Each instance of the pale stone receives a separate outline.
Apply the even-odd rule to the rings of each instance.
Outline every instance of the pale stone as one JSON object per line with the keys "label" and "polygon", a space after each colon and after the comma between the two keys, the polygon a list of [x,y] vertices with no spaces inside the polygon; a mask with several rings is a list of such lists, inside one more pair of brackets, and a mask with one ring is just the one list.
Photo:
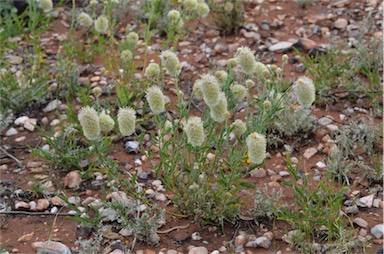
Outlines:
{"label": "pale stone", "polygon": [[59,242],[52,241],[48,241],[46,242],[35,242],[31,244],[32,248],[37,250],[39,254],[40,253],[59,254],[71,254],[71,252],[67,246]]}
{"label": "pale stone", "polygon": [[261,178],[266,176],[266,170],[262,168],[257,168],[259,169],[255,169],[250,172],[250,176],[254,178]]}
{"label": "pale stone", "polygon": [[355,218],[353,222],[360,227],[365,228],[369,227],[368,226],[368,222],[363,219],[358,217],[359,218]]}
{"label": "pale stone", "polygon": [[194,247],[189,250],[188,254],[208,254],[208,251],[206,247],[200,246],[202,247]]}
{"label": "pale stone", "polygon": [[317,149],[315,147],[311,147],[311,148],[306,149],[303,155],[305,159],[309,159],[317,153]]}
{"label": "pale stone", "polygon": [[10,136],[17,135],[18,133],[16,129],[12,127],[9,129],[8,130],[5,134],[5,136],[9,137]]}
{"label": "pale stone", "polygon": [[29,119],[29,117],[27,116],[20,116],[22,117],[17,117],[19,118],[15,119],[14,124],[17,125],[22,125],[26,122],[25,121]]}
{"label": "pale stone", "polygon": [[343,18],[341,18],[337,19],[334,23],[334,27],[338,29],[344,29],[346,28],[348,24],[348,20],[347,20]]}
{"label": "pale stone", "polygon": [[378,239],[379,239],[383,238],[384,230],[384,224],[378,224],[373,227],[372,227],[370,231],[373,236]]}
{"label": "pale stone", "polygon": [[68,173],[64,178],[64,186],[72,189],[76,189],[80,187],[82,180],[81,176],[78,170],[76,170]]}
{"label": "pale stone", "polygon": [[269,48],[268,47],[269,51],[276,52],[283,52],[287,51],[291,48],[294,43],[292,42],[286,41],[282,41],[277,43],[273,45],[272,44]]}

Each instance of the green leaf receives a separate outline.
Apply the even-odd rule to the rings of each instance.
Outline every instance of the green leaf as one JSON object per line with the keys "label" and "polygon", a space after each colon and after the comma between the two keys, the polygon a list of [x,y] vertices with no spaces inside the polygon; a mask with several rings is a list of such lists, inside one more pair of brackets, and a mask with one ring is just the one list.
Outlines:
{"label": "green leaf", "polygon": [[251,189],[255,190],[256,188],[257,187],[253,184],[246,182],[240,182],[240,186]]}

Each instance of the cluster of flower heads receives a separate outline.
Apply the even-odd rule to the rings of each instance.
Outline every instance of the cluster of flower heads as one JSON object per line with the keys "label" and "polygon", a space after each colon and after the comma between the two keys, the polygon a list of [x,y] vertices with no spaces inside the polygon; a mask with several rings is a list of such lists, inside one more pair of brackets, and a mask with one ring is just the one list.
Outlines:
{"label": "cluster of flower heads", "polygon": [[[112,117],[105,112],[104,111],[99,114],[93,107],[88,106],[81,108],[78,114],[78,119],[82,128],[84,136],[91,141],[98,140],[102,133],[108,133],[114,129],[115,123]],[[117,119],[120,132],[125,136],[130,136],[135,132],[136,118],[134,109],[128,108],[120,108],[118,112]]]}
{"label": "cluster of flower heads", "polygon": [[180,71],[180,64],[179,60],[177,56],[173,51],[169,50],[165,50],[160,54],[160,58],[162,66],[169,74],[175,77],[179,75]]}

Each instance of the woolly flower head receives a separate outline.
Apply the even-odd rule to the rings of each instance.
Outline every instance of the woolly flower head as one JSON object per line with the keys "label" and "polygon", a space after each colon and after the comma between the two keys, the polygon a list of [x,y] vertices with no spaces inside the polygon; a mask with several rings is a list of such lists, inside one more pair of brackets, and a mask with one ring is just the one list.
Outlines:
{"label": "woolly flower head", "polygon": [[122,61],[124,62],[128,62],[132,60],[133,59],[133,55],[131,51],[127,49],[128,50],[124,50],[122,51],[120,56]]}
{"label": "woolly flower head", "polygon": [[102,34],[106,34],[108,32],[109,22],[107,18],[103,15],[102,15],[98,17],[95,22],[95,27],[96,31]]}
{"label": "woolly flower head", "polygon": [[197,0],[184,0],[183,7],[184,5],[185,10],[189,12],[193,12],[197,10],[198,6],[198,4]]}
{"label": "woolly flower head", "polygon": [[96,6],[98,3],[98,1],[96,0],[91,0],[90,3],[91,6]]}
{"label": "woolly flower head", "polygon": [[180,19],[180,12],[176,10],[170,10],[167,15],[168,19],[172,24],[176,24]]}
{"label": "woolly flower head", "polygon": [[245,86],[249,89],[253,87],[254,87],[255,83],[253,80],[249,79],[248,78],[245,82]]}
{"label": "woolly flower head", "polygon": [[313,81],[309,78],[305,76],[303,76],[298,79],[295,83],[295,91],[297,95],[299,103],[303,106],[306,107],[310,107],[315,100],[316,95],[315,94],[316,92],[315,87]]}
{"label": "woolly flower head", "polygon": [[158,86],[152,86],[147,89],[146,98],[150,108],[153,112],[155,114],[159,114],[163,112],[165,107],[165,105],[164,96],[161,90]]}
{"label": "woolly flower head", "polygon": [[45,11],[43,12],[48,12],[52,10],[53,9],[53,5],[52,0],[38,0],[38,1],[40,8],[41,8]]}
{"label": "woolly flower head", "polygon": [[197,11],[198,15],[202,17],[206,17],[208,15],[210,10],[208,5],[206,3],[200,2],[202,3],[199,3],[197,7]]}
{"label": "woolly flower head", "polygon": [[78,114],[78,119],[83,130],[84,136],[89,140],[97,140],[100,134],[101,129],[100,128],[99,120],[97,111],[94,108],[87,106],[81,109]]}
{"label": "woolly flower head", "polygon": [[228,76],[227,72],[222,70],[220,71],[216,71],[215,73],[215,77],[216,77],[218,81],[220,86],[222,86],[226,83]]}
{"label": "woolly flower head", "polygon": [[135,32],[129,32],[126,37],[126,41],[132,44],[136,44],[139,39],[139,35]]}
{"label": "woolly flower head", "polygon": [[230,89],[232,93],[234,99],[238,101],[241,101],[246,97],[247,93],[247,89],[243,85],[237,84],[233,84]]}
{"label": "woolly flower head", "polygon": [[150,79],[153,80],[157,80],[160,74],[160,68],[158,64],[154,63],[150,63],[145,70],[145,76]]}
{"label": "woolly flower head", "polygon": [[93,19],[88,14],[84,12],[82,12],[78,17],[78,21],[79,25],[85,28],[87,28],[91,27],[93,23]]}
{"label": "woolly flower head", "polygon": [[253,163],[258,164],[262,163],[265,158],[266,154],[266,141],[265,136],[256,132],[254,132],[249,135],[246,140],[248,150],[248,154],[249,158]]}
{"label": "woolly flower head", "polygon": [[202,91],[204,100],[209,107],[216,105],[219,101],[220,88],[217,79],[213,76],[209,74],[205,74],[201,76],[201,81],[200,90]]}
{"label": "woolly flower head", "polygon": [[259,80],[263,80],[269,76],[269,68],[268,70],[267,66],[260,62],[256,62],[255,72],[257,77]]}
{"label": "woolly flower head", "polygon": [[117,118],[120,132],[125,136],[129,136],[133,134],[135,132],[136,118],[135,111],[131,108],[120,108],[118,112]]}
{"label": "woolly flower head", "polygon": [[188,139],[188,143],[189,143],[194,147],[201,146],[204,142],[206,137],[205,136],[204,128],[203,127],[203,123],[200,117],[190,117],[187,122],[185,127],[184,130],[186,133]]}
{"label": "woolly flower head", "polygon": [[246,47],[241,47],[239,48],[238,48],[236,53],[235,56],[239,65],[240,65],[242,71],[246,74],[251,75],[255,71],[256,65],[256,61],[254,56],[250,48]]}
{"label": "woolly flower head", "polygon": [[217,104],[213,106],[210,107],[210,115],[214,121],[221,122],[223,122],[230,114],[228,111],[227,102],[227,98],[226,98],[224,93],[222,91],[219,96],[219,99]]}
{"label": "woolly flower head", "polygon": [[268,109],[267,110],[271,107],[271,102],[269,100],[265,100],[263,103],[263,104],[264,109]]}
{"label": "woolly flower head", "polygon": [[235,58],[230,58],[229,60],[228,58],[227,64],[228,68],[233,69],[237,64],[237,59]]}
{"label": "woolly flower head", "polygon": [[224,10],[228,13],[232,12],[232,11],[234,8],[234,6],[232,2],[228,1],[227,1],[224,6]]}
{"label": "woolly flower head", "polygon": [[171,50],[166,50],[161,53],[160,56],[162,66],[166,69],[169,74],[173,76],[177,76],[180,72],[180,65],[179,60],[174,52],[170,51]]}
{"label": "woolly flower head", "polygon": [[115,123],[111,116],[107,114],[104,112],[103,112],[99,114],[99,121],[100,127],[102,132],[106,133],[110,132],[113,128],[115,124]]}
{"label": "woolly flower head", "polygon": [[234,129],[232,131],[235,136],[238,137],[239,137],[245,133],[247,129],[246,125],[242,120],[238,119],[230,126]]}
{"label": "woolly flower head", "polygon": [[203,97],[204,96],[201,90],[201,86],[202,82],[201,79],[197,79],[199,80],[196,80],[193,86],[193,93],[195,97],[199,100],[201,100]]}
{"label": "woolly flower head", "polygon": [[101,87],[97,86],[93,88],[92,91],[92,93],[96,96],[94,97],[99,97],[102,93],[103,92]]}

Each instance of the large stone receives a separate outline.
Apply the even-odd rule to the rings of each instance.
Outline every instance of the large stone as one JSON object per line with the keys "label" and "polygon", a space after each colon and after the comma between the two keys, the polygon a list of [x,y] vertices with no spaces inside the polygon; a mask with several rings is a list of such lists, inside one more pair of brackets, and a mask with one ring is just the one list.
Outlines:
{"label": "large stone", "polygon": [[257,245],[263,248],[268,249],[270,247],[271,243],[271,242],[267,237],[263,236],[262,237],[258,237],[256,240]]}
{"label": "large stone", "polygon": [[369,227],[368,226],[368,222],[361,218],[357,217],[358,218],[355,218],[353,222],[360,227],[365,228]]}
{"label": "large stone", "polygon": [[31,244],[32,248],[37,250],[39,252],[37,253],[56,254],[71,254],[71,252],[67,246],[59,242],[52,241],[48,241],[46,242],[35,242]]}
{"label": "large stone", "polygon": [[258,168],[258,169],[253,170],[250,172],[250,176],[254,178],[261,178],[266,176],[266,170],[262,168]]}
{"label": "large stone", "polygon": [[334,23],[334,27],[338,29],[344,29],[346,28],[348,24],[348,20],[347,20],[343,18],[341,18],[337,19]]}
{"label": "large stone", "polygon": [[50,112],[56,109],[61,103],[61,101],[57,99],[56,99],[52,101],[48,103],[48,104],[43,110],[43,112]]}
{"label": "large stone", "polygon": [[357,200],[357,205],[361,207],[366,207],[371,208],[373,204],[374,197],[373,193],[372,195],[369,195],[361,198]]}
{"label": "large stone", "polygon": [[9,137],[10,136],[17,135],[18,133],[16,129],[12,127],[9,129],[8,130],[5,134],[5,136]]}
{"label": "large stone", "polygon": [[72,189],[76,189],[80,187],[82,180],[81,176],[78,170],[76,170],[68,173],[64,178],[64,186]]}

